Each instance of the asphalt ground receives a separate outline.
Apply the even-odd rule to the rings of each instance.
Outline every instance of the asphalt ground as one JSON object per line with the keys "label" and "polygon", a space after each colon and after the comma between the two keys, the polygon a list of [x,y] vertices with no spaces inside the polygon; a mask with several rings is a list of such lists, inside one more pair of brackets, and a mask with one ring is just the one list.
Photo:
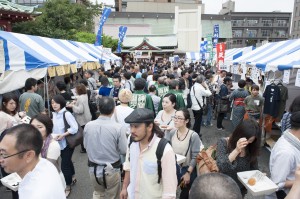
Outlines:
{"label": "asphalt ground", "polygon": [[[76,177],[78,182],[72,187],[72,191],[68,199],[92,199],[93,188],[89,177],[87,163],[87,154],[80,153],[80,147],[77,147],[74,152],[73,156],[73,160],[76,172]],[[212,120],[213,126],[211,127],[201,127],[202,141],[205,146],[209,146],[213,144],[216,144],[219,138],[230,135],[231,128],[231,121],[225,119],[223,122],[224,127],[226,128],[225,131],[218,131],[216,128],[216,120]],[[264,147],[261,148],[261,153],[259,157],[259,170],[269,175],[269,167],[268,169],[270,152]],[[6,191],[4,186],[0,186],[0,199],[11,199],[11,193]],[[244,197],[247,199],[262,199],[265,197],[254,197],[248,194]],[[32,191],[37,191],[39,190],[34,190],[34,186]]]}

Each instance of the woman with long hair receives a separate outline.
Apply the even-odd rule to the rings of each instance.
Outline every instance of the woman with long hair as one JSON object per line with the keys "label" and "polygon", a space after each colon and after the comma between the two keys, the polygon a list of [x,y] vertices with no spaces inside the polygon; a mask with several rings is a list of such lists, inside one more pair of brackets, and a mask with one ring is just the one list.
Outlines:
{"label": "woman with long hair", "polygon": [[3,95],[2,101],[2,105],[0,111],[0,135],[4,130],[20,123],[21,123],[21,119],[26,116],[26,112],[22,111],[23,112],[18,112],[19,108],[19,103],[18,99],[16,95],[12,93],[7,93]]}
{"label": "woman with long hair", "polygon": [[171,119],[174,117],[176,110],[176,95],[171,93],[167,93],[163,98],[162,103],[163,110],[159,111],[155,119],[155,123],[163,130],[169,131],[173,129],[174,127],[174,121]]}
{"label": "woman with long hair", "polygon": [[[75,100],[71,103],[67,105],[68,108],[72,108],[74,116],[77,121],[82,128],[84,129],[84,127],[92,118],[91,112],[89,106],[89,102],[86,88],[84,84],[77,84],[75,88],[77,93],[76,100]],[[86,151],[82,142],[81,147],[81,153],[86,153]]]}
{"label": "woman with long hair", "polygon": [[54,165],[57,169],[61,177],[62,183],[65,189],[66,187],[65,179],[59,167],[59,158],[61,154],[60,146],[58,142],[52,137],[53,125],[53,123],[51,119],[48,115],[43,114],[39,114],[31,118],[30,124],[37,128],[40,132],[42,136],[43,140],[43,146],[41,152],[41,156],[46,159],[53,163]]}
{"label": "woman with long hair", "polygon": [[[66,187],[65,191],[67,196],[70,194],[71,190],[71,186],[77,182],[76,178],[75,177],[75,171],[74,166],[72,161],[72,157],[74,150],[74,148],[69,147],[69,146],[65,138],[71,134],[73,134],[77,133],[78,129],[78,125],[75,118],[74,117],[71,113],[66,110],[66,102],[62,95],[55,95],[51,101],[51,105],[54,111],[53,114],[53,133],[59,135],[55,137],[60,146],[61,152],[61,169],[64,175],[66,183]],[[68,124],[69,128],[68,129],[65,125],[65,119]]]}
{"label": "woman with long hair", "polygon": [[181,155],[186,156],[185,162],[181,164],[180,175],[178,180],[180,181],[181,190],[180,199],[184,199],[188,198],[190,188],[194,180],[197,176],[196,168],[196,158],[202,144],[199,135],[195,131],[191,130],[191,120],[189,111],[186,109],[179,109],[175,114],[175,116],[173,117],[175,129],[169,133],[165,134],[165,138],[170,142],[175,153]]}
{"label": "woman with long hair", "polygon": [[216,157],[217,165],[220,172],[225,174],[229,176],[235,180],[239,186],[243,195],[247,192],[245,188],[239,181],[237,178],[237,173],[240,172],[258,169],[258,162],[257,158],[259,154],[260,147],[261,141],[261,131],[258,124],[255,120],[249,119],[250,120],[245,120],[240,123],[229,137],[225,137],[220,139],[217,144]]}

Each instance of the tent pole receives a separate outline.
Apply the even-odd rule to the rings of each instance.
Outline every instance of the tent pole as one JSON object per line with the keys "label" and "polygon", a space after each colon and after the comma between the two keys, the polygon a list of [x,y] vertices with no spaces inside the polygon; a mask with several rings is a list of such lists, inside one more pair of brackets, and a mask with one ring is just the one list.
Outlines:
{"label": "tent pole", "polygon": [[50,118],[50,107],[49,98],[48,83],[48,77],[46,74],[45,78],[46,86],[46,93],[47,97],[46,100],[47,98],[48,111],[48,115]]}

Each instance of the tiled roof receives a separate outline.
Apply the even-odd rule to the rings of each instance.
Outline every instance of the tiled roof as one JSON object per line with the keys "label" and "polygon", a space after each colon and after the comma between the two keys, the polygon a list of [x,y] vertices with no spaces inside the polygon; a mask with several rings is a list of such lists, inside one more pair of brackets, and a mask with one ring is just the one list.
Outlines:
{"label": "tiled roof", "polygon": [[41,14],[41,12],[36,12],[35,10],[36,6],[25,6],[13,3],[9,1],[5,0],[0,0],[0,11],[2,10],[7,11],[23,13],[30,14]]}
{"label": "tiled roof", "polygon": [[177,46],[177,39],[176,35],[143,35],[141,36],[126,36],[125,40],[124,38],[123,46],[124,48],[133,47],[140,45],[146,37],[148,43],[156,47],[168,47]]}

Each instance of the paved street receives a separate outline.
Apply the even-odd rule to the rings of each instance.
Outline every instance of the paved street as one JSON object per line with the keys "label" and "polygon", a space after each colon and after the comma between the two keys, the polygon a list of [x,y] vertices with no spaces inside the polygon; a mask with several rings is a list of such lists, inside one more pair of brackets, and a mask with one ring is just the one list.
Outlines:
{"label": "paved street", "polygon": [[[87,164],[87,155],[79,153],[81,147],[77,147],[74,153],[73,158],[76,171],[76,175],[78,182],[73,188],[72,192],[69,199],[92,199],[92,193],[93,189],[90,182],[88,173]],[[215,144],[220,137],[229,135],[230,132],[227,130],[224,132],[218,131],[216,129],[216,120],[213,121],[214,126],[209,128],[203,127],[201,131],[203,135],[203,142],[205,146]],[[269,173],[268,165],[270,152],[268,150],[262,147],[261,154],[259,161],[259,167],[262,172]],[[10,193],[5,191],[5,190],[2,186],[0,189],[0,199],[10,199]],[[231,126],[230,121],[224,119],[224,125],[227,129]],[[245,198],[252,199],[256,198],[261,199],[264,197],[253,197],[248,194]]]}

